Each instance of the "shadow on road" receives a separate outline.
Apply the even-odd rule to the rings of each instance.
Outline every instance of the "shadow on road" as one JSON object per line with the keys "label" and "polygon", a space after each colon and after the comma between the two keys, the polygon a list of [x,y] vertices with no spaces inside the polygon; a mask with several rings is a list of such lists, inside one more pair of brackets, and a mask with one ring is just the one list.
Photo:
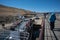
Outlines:
{"label": "shadow on road", "polygon": [[52,31],[54,35],[54,37],[57,39],[55,40],[59,40],[58,39],[55,33],[53,32],[55,31]]}
{"label": "shadow on road", "polygon": [[60,28],[54,28],[54,31],[60,31]]}

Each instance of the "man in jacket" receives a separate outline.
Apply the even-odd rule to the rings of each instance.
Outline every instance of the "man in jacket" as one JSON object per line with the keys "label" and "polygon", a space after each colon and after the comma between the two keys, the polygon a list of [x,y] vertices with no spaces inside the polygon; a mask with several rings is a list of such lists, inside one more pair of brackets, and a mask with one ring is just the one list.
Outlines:
{"label": "man in jacket", "polygon": [[49,20],[50,20],[50,29],[53,30],[55,26],[55,23],[56,17],[55,13],[52,13]]}

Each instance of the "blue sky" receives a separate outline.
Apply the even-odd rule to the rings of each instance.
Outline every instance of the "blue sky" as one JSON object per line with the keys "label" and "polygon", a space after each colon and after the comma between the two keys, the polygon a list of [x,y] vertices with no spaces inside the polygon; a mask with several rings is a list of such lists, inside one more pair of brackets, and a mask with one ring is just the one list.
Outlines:
{"label": "blue sky", "polygon": [[40,12],[56,12],[56,11],[60,12],[60,0],[0,0],[0,4],[2,4],[8,6],[19,8],[20,8],[33,11]]}

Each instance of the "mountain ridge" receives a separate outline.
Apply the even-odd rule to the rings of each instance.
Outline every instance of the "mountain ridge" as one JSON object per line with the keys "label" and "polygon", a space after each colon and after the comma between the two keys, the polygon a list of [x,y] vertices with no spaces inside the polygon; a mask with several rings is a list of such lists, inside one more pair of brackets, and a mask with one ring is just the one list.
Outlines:
{"label": "mountain ridge", "polygon": [[27,14],[36,13],[28,10],[22,9],[20,9],[16,8],[3,5],[0,5],[0,15],[3,15],[1,16],[6,15],[6,16],[9,15],[14,15],[14,16],[19,14],[22,15]]}

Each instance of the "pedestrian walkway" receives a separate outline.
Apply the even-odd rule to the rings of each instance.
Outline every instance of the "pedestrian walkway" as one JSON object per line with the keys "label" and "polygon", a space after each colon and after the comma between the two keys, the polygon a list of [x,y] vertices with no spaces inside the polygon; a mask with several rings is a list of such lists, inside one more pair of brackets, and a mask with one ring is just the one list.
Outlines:
{"label": "pedestrian walkway", "polygon": [[52,32],[50,29],[50,28],[49,24],[47,20],[45,20],[45,31],[44,40],[60,40],[59,36],[60,38],[60,31],[55,31],[55,28]]}

